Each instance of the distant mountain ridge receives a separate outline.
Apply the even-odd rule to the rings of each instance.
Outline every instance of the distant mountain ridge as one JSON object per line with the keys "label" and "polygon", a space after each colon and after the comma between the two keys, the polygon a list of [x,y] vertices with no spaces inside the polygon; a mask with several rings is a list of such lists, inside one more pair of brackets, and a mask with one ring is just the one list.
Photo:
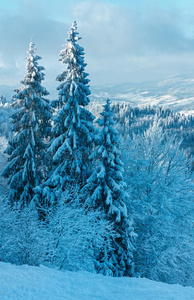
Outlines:
{"label": "distant mountain ridge", "polygon": [[129,103],[133,106],[148,106],[146,105],[168,107],[175,111],[179,112],[183,112],[187,114],[194,114],[194,76],[188,76],[176,75],[169,78],[163,81],[155,82],[131,83],[124,83],[120,85],[111,86],[103,87],[91,87],[92,92],[91,99],[93,101],[101,102],[108,98],[113,101],[125,101]]}

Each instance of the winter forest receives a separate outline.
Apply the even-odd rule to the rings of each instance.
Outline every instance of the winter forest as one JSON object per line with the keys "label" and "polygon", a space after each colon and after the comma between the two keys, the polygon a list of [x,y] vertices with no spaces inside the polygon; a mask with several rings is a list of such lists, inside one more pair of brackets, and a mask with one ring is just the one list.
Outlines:
{"label": "winter forest", "polygon": [[74,20],[70,29],[64,46],[59,55],[59,61],[64,65],[64,71],[58,75],[57,99],[48,100],[49,91],[42,85],[45,78],[44,67],[39,64],[41,57],[37,55],[36,45],[30,41],[27,60],[26,73],[18,89],[14,89],[14,96],[8,101],[5,94],[0,97],[0,157],[2,170],[0,182],[0,261],[20,265],[26,264],[33,266],[43,265],[54,269],[75,271],[82,270],[114,277],[143,277],[167,283],[176,283],[186,286],[194,286],[194,177],[193,173],[194,167],[193,157],[194,153],[194,116],[175,112],[168,108],[145,106],[133,107],[124,102],[112,102],[108,99],[102,104],[90,100],[89,74],[85,70],[86,66],[81,39],[77,30],[77,24]]}

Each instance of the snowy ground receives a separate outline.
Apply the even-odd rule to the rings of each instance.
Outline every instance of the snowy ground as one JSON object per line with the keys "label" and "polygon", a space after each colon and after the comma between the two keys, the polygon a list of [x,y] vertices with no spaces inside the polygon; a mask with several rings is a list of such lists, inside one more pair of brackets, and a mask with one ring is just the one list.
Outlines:
{"label": "snowy ground", "polygon": [[194,300],[194,288],[190,287],[183,287],[179,285],[170,285],[145,279],[129,278],[116,278],[106,277],[86,272],[72,272],[68,271],[64,272],[48,268],[43,266],[39,267],[23,266],[17,266],[0,262],[0,300],[59,300],[57,299],[71,300],[77,299],[82,300],[133,300]]}

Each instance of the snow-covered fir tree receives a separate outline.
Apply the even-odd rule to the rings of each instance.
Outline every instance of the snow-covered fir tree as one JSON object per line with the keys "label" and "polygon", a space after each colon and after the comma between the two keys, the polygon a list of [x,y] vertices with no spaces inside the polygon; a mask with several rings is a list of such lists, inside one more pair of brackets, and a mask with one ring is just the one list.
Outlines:
{"label": "snow-covered fir tree", "polygon": [[89,98],[90,92],[88,84],[90,79],[87,79],[88,74],[84,71],[87,64],[84,61],[84,49],[77,44],[77,41],[81,39],[78,35],[76,21],[73,21],[72,27],[70,28],[69,35],[65,49],[60,52],[60,61],[66,64],[66,71],[57,77],[57,80],[61,82],[58,88],[59,93],[59,106],[60,108],[54,122],[54,133],[56,137],[51,145],[50,150],[54,153],[53,160],[59,167],[61,175],[66,174],[65,181],[68,178],[78,178],[82,181],[87,169],[87,156],[94,138],[93,134],[94,128],[93,124],[94,116],[89,111],[84,108],[90,102]]}
{"label": "snow-covered fir tree", "polygon": [[9,177],[10,188],[9,199],[10,204],[18,203],[20,207],[30,203],[34,195],[34,187],[41,183],[43,176],[42,168],[41,164],[45,153],[45,143],[49,135],[50,130],[51,108],[48,100],[43,97],[49,94],[45,88],[41,84],[42,80],[44,80],[44,67],[38,65],[38,61],[42,58],[35,54],[36,47],[31,41],[29,48],[27,62],[27,72],[23,80],[21,81],[22,87],[15,90],[16,93],[13,98],[12,107],[17,111],[11,116],[12,120],[12,128],[13,136],[6,151],[10,155],[7,166],[4,169],[2,175],[5,177]]}
{"label": "snow-covered fir tree", "polygon": [[90,156],[91,160],[95,157],[99,159],[100,163],[98,167],[88,179],[87,183],[83,189],[88,195],[85,204],[88,209],[101,209],[105,214],[107,219],[114,223],[114,228],[118,235],[112,242],[112,250],[103,249],[98,255],[98,263],[96,267],[98,272],[115,276],[123,276],[127,275],[131,276],[133,273],[133,253],[135,249],[134,245],[135,239],[135,235],[132,221],[129,219],[127,209],[125,203],[128,197],[127,193],[125,191],[126,184],[123,180],[123,164],[120,158],[121,154],[119,148],[120,140],[118,132],[114,128],[113,114],[110,108],[110,101],[108,100],[101,114],[103,118],[97,120],[98,124],[103,128],[99,136],[99,145],[96,151]]}
{"label": "snow-covered fir tree", "polygon": [[74,21],[69,31],[69,36],[65,47],[60,53],[60,61],[66,65],[66,69],[62,74],[57,77],[57,81],[61,82],[58,88],[58,99],[56,102],[58,109],[54,119],[53,138],[49,150],[53,159],[54,170],[51,176],[47,182],[36,190],[39,198],[41,198],[43,202],[49,205],[57,200],[55,190],[59,196],[61,191],[64,190],[68,183],[72,183],[74,180],[82,185],[88,176],[89,164],[88,158],[92,149],[94,138],[94,134],[95,128],[93,124],[94,116],[89,111],[84,108],[89,102],[90,91],[88,86],[89,80],[87,78],[88,74],[84,72],[86,64],[84,61],[84,49],[76,43],[79,40],[76,21]]}

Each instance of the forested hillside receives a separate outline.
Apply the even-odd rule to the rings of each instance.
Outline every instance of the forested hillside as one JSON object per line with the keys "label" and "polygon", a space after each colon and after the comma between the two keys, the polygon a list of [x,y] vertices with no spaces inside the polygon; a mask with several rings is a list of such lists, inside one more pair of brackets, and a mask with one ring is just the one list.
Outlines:
{"label": "forested hillside", "polygon": [[7,103],[5,97],[1,97],[0,110],[0,160],[1,164],[0,197],[0,261],[18,265],[27,264],[33,266],[43,265],[57,269],[74,271],[83,270],[115,277],[145,277],[153,280],[194,286],[194,202],[194,177],[193,173],[194,137],[194,117],[157,106],[132,106],[124,102],[112,102],[109,98],[101,102],[90,102],[91,93],[89,85],[89,75],[85,70],[84,49],[78,43],[80,39],[75,20],[68,31],[68,38],[59,55],[59,60],[64,70],[56,77],[58,98],[48,100],[49,91],[42,85],[45,78],[44,67],[39,64],[41,57],[36,54],[35,44],[31,42],[27,54],[26,74],[15,91],[11,102]]}

